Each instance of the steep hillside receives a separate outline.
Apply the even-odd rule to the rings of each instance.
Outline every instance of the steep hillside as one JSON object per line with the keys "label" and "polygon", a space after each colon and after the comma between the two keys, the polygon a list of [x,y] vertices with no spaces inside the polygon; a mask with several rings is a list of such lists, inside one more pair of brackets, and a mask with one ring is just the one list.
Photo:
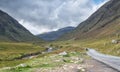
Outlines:
{"label": "steep hillside", "polygon": [[6,13],[0,10],[0,41],[31,41],[40,40],[38,38],[33,35],[26,29],[21,25],[13,18]]}
{"label": "steep hillside", "polygon": [[92,38],[97,38],[111,36],[118,36],[119,38],[120,32],[120,0],[111,0],[108,2],[100,8],[86,20],[84,22],[80,23],[80,24],[74,31],[64,35],[60,38],[63,40],[68,39],[75,39],[79,40],[77,39]]}
{"label": "steep hillside", "polygon": [[39,37],[45,40],[50,41],[55,40],[61,36],[62,35],[75,29],[74,27],[67,27],[60,29],[56,31],[49,32],[38,35],[38,37]]}

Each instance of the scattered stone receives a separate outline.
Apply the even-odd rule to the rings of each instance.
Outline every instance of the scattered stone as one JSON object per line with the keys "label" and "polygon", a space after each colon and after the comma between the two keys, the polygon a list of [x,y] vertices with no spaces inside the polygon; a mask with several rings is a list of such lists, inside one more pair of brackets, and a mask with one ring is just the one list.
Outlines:
{"label": "scattered stone", "polygon": [[48,49],[47,47],[47,52],[52,52],[53,50],[52,46],[51,48],[50,46]]}
{"label": "scattered stone", "polygon": [[55,62],[60,62],[62,60],[55,60]]}
{"label": "scattered stone", "polygon": [[75,61],[74,63],[76,64],[80,61]]}
{"label": "scattered stone", "polygon": [[62,66],[65,67],[67,67],[67,65]]}
{"label": "scattered stone", "polygon": [[1,69],[3,69],[4,70],[6,69],[10,70],[12,68],[10,67],[6,67]]}
{"label": "scattered stone", "polygon": [[85,72],[85,69],[81,69],[82,72]]}
{"label": "scattered stone", "polygon": [[63,55],[63,56],[68,54],[68,53],[64,51],[64,52],[59,53],[59,55]]}
{"label": "scattered stone", "polygon": [[80,66],[78,67],[76,68],[80,70],[84,68]]}
{"label": "scattered stone", "polygon": [[82,66],[78,66],[77,69],[81,72],[85,72],[85,70]]}
{"label": "scattered stone", "polygon": [[47,52],[42,52],[42,54],[45,54]]}
{"label": "scattered stone", "polygon": [[113,45],[114,44],[117,44],[118,42],[118,40],[112,40]]}
{"label": "scattered stone", "polygon": [[70,66],[70,68],[75,68],[72,66]]}
{"label": "scattered stone", "polygon": [[72,54],[76,54],[76,52],[71,52]]}
{"label": "scattered stone", "polygon": [[68,68],[64,67],[62,68],[65,70]]}
{"label": "scattered stone", "polygon": [[75,60],[79,60],[79,58],[77,57],[73,57],[70,59]]}
{"label": "scattered stone", "polygon": [[81,58],[80,57],[79,62],[83,63],[85,61],[83,60],[85,59]]}
{"label": "scattered stone", "polygon": [[25,67],[29,66],[25,64],[21,64],[17,66],[15,67]]}

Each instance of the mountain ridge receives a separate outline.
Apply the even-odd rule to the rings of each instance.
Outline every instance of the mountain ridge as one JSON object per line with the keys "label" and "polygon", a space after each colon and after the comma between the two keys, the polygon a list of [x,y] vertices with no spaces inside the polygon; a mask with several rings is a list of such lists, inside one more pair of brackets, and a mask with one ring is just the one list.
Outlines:
{"label": "mountain ridge", "polygon": [[1,10],[0,11],[0,41],[32,41],[36,40],[34,41],[40,40],[38,38],[31,33],[24,27],[20,24],[19,23],[19,22],[9,15]]}
{"label": "mountain ridge", "polygon": [[73,30],[74,30],[75,27],[68,26],[70,27],[67,27],[59,29],[56,31],[49,32],[37,35],[39,37],[47,41],[52,41],[57,39],[62,35]]}
{"label": "mountain ridge", "polygon": [[68,33],[68,34],[63,35],[59,40],[63,40],[66,39],[64,40],[74,39],[76,40],[81,39],[94,38],[98,38],[108,36],[115,36],[117,33],[119,36],[120,32],[118,32],[120,26],[119,21],[120,23],[120,7],[119,9],[120,5],[120,0],[111,0],[109,1],[101,7],[86,20],[79,24],[77,28],[73,31]]}

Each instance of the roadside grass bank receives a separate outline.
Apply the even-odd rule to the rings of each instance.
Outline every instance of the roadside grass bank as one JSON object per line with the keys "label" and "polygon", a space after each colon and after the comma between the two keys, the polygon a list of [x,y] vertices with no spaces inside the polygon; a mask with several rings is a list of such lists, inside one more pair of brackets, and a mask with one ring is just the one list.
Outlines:
{"label": "roadside grass bank", "polygon": [[[23,63],[18,65],[14,67],[4,69],[0,70],[0,72],[49,72],[51,70],[55,70],[61,68],[59,69],[63,68],[65,70],[66,67],[65,66],[73,64],[76,64],[78,66],[78,70],[81,72],[84,72],[85,71],[84,67],[81,66],[84,60],[85,54],[78,52],[72,51],[74,52],[70,51],[72,52],[66,52],[66,53],[65,55],[61,55],[59,54],[61,53],[55,54],[56,52],[46,54],[44,57],[41,57],[39,56]],[[82,70],[84,69],[84,71],[80,71]]]}
{"label": "roadside grass bank", "polygon": [[33,54],[39,52],[41,52],[45,50],[45,48],[38,44],[36,45],[32,43],[14,43],[4,42],[0,42],[0,68],[3,67],[14,66],[27,61],[27,58],[26,60],[22,59],[24,60],[15,60],[17,59],[27,55]]}

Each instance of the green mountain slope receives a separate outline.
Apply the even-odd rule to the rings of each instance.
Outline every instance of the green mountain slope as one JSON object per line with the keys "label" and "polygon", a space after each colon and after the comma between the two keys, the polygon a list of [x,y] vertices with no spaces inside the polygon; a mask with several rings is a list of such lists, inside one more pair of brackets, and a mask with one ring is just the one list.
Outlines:
{"label": "green mountain slope", "polygon": [[26,29],[21,25],[13,18],[6,13],[0,10],[0,41],[35,41],[40,40],[38,38],[33,35]]}
{"label": "green mountain slope", "polygon": [[115,36],[119,36],[120,34],[120,0],[111,0],[108,2],[100,8],[86,20],[84,22],[80,23],[80,25],[73,31],[67,34],[66,34],[61,37],[61,40],[66,40],[73,39],[77,40],[75,39],[79,40],[78,39],[95,38],[106,37],[111,36],[111,37]]}
{"label": "green mountain slope", "polygon": [[66,28],[62,28],[56,31],[53,31],[41,34],[37,35],[38,37],[44,40],[49,41],[53,41],[57,39],[64,34],[73,30],[74,30],[75,27],[64,27]]}

